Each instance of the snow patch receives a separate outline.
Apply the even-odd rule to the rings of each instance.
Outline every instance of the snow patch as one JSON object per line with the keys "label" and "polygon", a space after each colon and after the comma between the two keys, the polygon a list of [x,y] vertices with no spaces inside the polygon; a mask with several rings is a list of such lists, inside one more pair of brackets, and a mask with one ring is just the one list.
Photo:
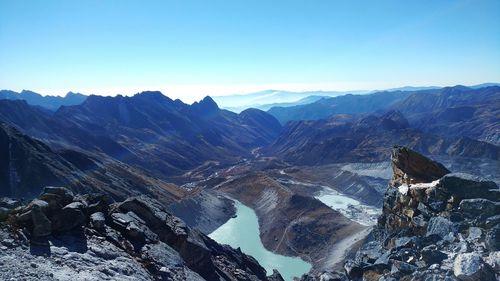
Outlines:
{"label": "snow patch", "polygon": [[439,179],[428,183],[424,183],[408,184],[410,185],[404,184],[398,187],[399,192],[403,194],[404,195],[406,195],[410,189],[423,189],[432,188],[436,186],[439,182]]}

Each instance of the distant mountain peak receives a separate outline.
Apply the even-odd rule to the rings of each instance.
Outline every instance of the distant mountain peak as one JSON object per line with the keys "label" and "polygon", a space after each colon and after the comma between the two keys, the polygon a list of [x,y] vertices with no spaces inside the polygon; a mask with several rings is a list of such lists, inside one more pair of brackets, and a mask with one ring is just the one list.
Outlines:
{"label": "distant mountain peak", "polygon": [[207,96],[198,102],[194,102],[191,107],[193,110],[200,114],[207,115],[205,114],[216,112],[220,110],[217,104],[210,96]]}

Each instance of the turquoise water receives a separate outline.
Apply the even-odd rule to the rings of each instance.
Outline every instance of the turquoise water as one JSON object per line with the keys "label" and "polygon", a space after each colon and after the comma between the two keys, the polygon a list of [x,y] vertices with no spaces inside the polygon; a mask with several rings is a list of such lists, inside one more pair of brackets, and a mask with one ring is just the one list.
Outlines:
{"label": "turquoise water", "polygon": [[250,208],[236,201],[235,207],[237,208],[237,217],[229,220],[223,225],[210,234],[209,237],[220,243],[229,245],[235,248],[240,247],[243,252],[252,256],[265,268],[268,274],[272,274],[272,269],[277,269],[281,274],[285,280],[292,280],[294,276],[299,277],[310,270],[311,266],[309,263],[305,262],[299,258],[279,255],[271,252],[264,248],[259,236],[259,227],[257,217],[254,211]]}

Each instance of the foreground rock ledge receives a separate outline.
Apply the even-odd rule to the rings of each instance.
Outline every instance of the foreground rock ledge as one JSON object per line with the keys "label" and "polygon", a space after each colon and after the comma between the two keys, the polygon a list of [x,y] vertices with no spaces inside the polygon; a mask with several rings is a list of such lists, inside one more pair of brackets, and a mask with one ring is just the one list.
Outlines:
{"label": "foreground rock ledge", "polygon": [[40,197],[25,205],[21,205],[12,200],[0,200],[4,220],[0,225],[0,256],[0,280],[174,280],[264,280],[275,281],[284,280],[276,270],[271,276],[266,276],[266,272],[254,258],[228,246],[219,244],[200,232],[189,228],[179,219],[163,209],[159,203],[148,197],[134,197],[118,203],[111,203],[107,196],[90,194],[76,196],[64,187],[46,187]]}

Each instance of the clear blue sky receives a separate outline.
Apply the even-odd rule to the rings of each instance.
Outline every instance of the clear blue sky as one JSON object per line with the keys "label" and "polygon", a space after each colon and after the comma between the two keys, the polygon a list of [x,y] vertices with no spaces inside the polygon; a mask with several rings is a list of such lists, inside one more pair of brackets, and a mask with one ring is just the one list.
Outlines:
{"label": "clear blue sky", "polygon": [[142,89],[162,89],[172,96],[190,99],[209,94],[250,91],[272,87],[280,87],[298,90],[317,90],[375,89],[403,86],[470,84],[500,81],[500,0],[444,1],[245,1],[241,0],[223,1],[46,1],[0,0],[0,88],[17,90],[26,89],[36,90],[46,94],[62,94],[70,90],[104,94],[129,93]]}

